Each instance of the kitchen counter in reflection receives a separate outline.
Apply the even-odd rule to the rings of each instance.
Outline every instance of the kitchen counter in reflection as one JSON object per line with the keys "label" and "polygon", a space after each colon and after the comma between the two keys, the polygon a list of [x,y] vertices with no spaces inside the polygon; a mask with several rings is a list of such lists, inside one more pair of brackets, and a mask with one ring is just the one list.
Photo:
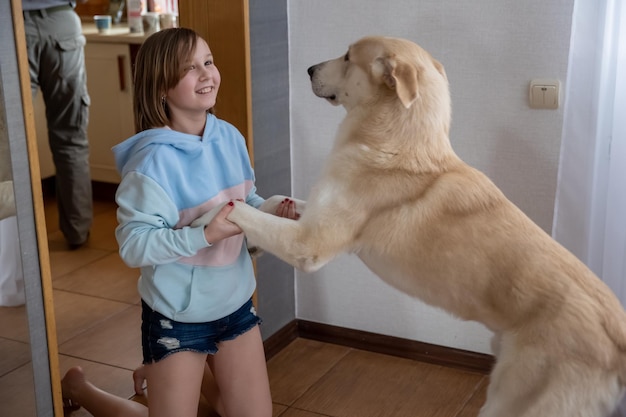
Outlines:
{"label": "kitchen counter in reflection", "polygon": [[94,23],[83,23],[82,26],[83,33],[88,43],[92,42],[103,43],[116,43],[141,44],[148,37],[144,34],[131,33],[126,23],[124,23],[117,25],[113,25],[108,33],[99,33]]}

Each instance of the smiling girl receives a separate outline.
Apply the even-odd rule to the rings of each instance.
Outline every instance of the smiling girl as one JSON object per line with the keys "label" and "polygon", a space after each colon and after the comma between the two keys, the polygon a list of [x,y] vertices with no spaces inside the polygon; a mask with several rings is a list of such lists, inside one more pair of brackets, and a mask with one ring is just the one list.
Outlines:
{"label": "smiling girl", "polygon": [[184,27],[162,30],[149,37],[142,46],[136,58],[134,92],[134,114],[139,133],[113,148],[122,179],[116,194],[118,226],[116,230],[120,256],[129,266],[142,268],[138,286],[142,301],[142,341],[150,416],[196,417],[205,359],[215,378],[224,415],[230,417],[243,416],[268,417],[272,415],[272,405],[259,322],[251,298],[255,288],[252,263],[241,230],[226,219],[233,205],[226,204],[214,219],[204,227],[189,227],[192,221],[216,206],[237,199],[258,208],[264,200],[255,193],[254,176],[243,137],[233,126],[217,118],[209,111],[215,104],[221,79],[208,44],[193,31]]}

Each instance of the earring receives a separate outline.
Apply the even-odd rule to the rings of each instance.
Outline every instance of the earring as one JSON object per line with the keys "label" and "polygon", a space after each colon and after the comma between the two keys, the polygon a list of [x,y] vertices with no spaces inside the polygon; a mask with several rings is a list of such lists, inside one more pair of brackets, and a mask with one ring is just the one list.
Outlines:
{"label": "earring", "polygon": [[161,102],[164,107],[166,104],[166,97],[164,94],[161,98]]}

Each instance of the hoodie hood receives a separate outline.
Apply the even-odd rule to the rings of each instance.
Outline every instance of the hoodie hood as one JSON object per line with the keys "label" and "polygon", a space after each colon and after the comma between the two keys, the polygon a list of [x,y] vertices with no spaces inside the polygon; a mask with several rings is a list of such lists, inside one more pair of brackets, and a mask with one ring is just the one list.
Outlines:
{"label": "hoodie hood", "polygon": [[170,147],[191,156],[196,155],[202,152],[202,144],[211,140],[211,138],[217,138],[216,133],[216,119],[213,115],[208,114],[204,131],[202,136],[188,134],[172,130],[168,127],[148,129],[133,136],[112,148],[115,158],[116,168],[122,177],[128,172],[138,169],[138,165],[144,158],[146,154],[152,151],[155,147],[162,146]]}

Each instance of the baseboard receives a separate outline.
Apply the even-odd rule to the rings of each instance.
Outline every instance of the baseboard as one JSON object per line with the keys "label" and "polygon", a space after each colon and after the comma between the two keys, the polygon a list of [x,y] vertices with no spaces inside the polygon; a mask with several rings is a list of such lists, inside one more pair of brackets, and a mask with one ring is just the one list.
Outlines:
{"label": "baseboard", "polygon": [[[115,201],[115,194],[118,184],[102,182],[100,181],[92,181],[92,189],[93,199],[97,201]],[[44,197],[51,198],[55,198],[56,180],[54,175],[41,180],[42,188],[42,193]]]}
{"label": "baseboard", "polygon": [[117,188],[119,184],[111,183],[96,181],[92,181],[92,191],[94,200],[105,201],[115,201],[115,195]]}
{"label": "baseboard", "polygon": [[264,341],[264,347],[266,359],[269,360],[287,346],[294,340],[299,337],[298,330],[298,324],[297,320],[293,320],[285,326]]}
{"label": "baseboard", "polygon": [[363,350],[416,360],[428,363],[457,368],[487,375],[495,362],[493,356],[464,350],[446,347],[395,337],[302,320],[294,320],[265,341],[266,355],[269,359],[298,337],[336,344]]}

